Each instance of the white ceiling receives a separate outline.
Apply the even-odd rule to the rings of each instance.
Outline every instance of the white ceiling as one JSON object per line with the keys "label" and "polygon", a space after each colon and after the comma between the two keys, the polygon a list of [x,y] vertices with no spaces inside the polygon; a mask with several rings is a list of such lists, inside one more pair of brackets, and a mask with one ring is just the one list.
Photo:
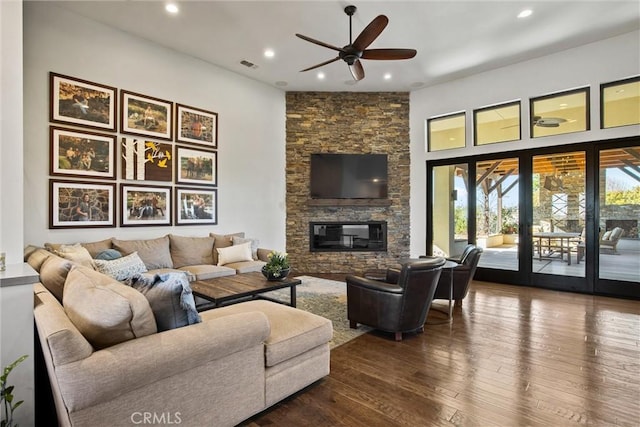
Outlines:
{"label": "white ceiling", "polygon": [[[128,0],[124,1],[61,1],[56,3],[67,9],[119,29],[287,91],[410,91],[629,32],[640,28],[640,1],[542,1],[538,0],[486,1],[265,1],[176,1],[181,11],[173,16],[164,11],[164,1]],[[359,8],[353,19],[353,39],[378,15],[385,14],[390,23],[369,48],[413,48],[419,53],[411,60],[389,61],[362,60],[366,75],[364,80],[354,83],[346,63],[339,61],[303,74],[300,70],[335,57],[337,52],[296,38],[295,32],[340,47],[349,43],[349,19],[342,9],[352,3]],[[530,18],[518,19],[517,14],[526,7],[534,10]],[[265,58],[263,53],[268,47],[276,52],[273,58]],[[258,66],[251,69],[239,63],[244,59]],[[317,79],[317,71],[325,72],[325,80]],[[384,80],[384,73],[391,73],[391,79]]]}

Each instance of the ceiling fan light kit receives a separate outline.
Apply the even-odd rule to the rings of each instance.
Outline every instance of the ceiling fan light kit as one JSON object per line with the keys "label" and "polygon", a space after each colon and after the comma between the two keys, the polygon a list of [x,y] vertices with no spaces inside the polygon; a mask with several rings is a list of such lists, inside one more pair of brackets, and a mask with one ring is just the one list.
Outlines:
{"label": "ceiling fan light kit", "polygon": [[367,49],[383,31],[389,22],[388,18],[384,15],[379,15],[370,22],[354,41],[352,37],[352,18],[357,9],[356,6],[351,5],[344,8],[344,12],[349,16],[349,44],[341,48],[320,41],[301,34],[296,34],[296,36],[304,40],[329,49],[337,51],[338,55],[333,58],[300,71],[303,72],[315,69],[342,59],[349,67],[351,73],[355,81],[361,80],[366,76],[360,59],[379,60],[398,60],[414,58],[418,51],[411,49]]}

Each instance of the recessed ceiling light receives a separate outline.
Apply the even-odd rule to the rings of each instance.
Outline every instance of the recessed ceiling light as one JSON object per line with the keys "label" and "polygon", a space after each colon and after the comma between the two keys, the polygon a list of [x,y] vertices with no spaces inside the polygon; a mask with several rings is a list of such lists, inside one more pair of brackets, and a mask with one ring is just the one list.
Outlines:
{"label": "recessed ceiling light", "polygon": [[385,75],[384,73],[384,79],[386,80],[390,80],[392,76],[390,73],[386,73]]}
{"label": "recessed ceiling light", "polygon": [[317,77],[318,79],[323,80],[325,78],[325,74],[322,72],[318,72]]}
{"label": "recessed ceiling light", "polygon": [[167,3],[165,6],[165,10],[170,13],[173,14],[177,14],[179,10],[177,4],[173,3]]}
{"label": "recessed ceiling light", "polygon": [[530,9],[524,9],[526,10],[522,10],[517,16],[519,18],[525,18],[530,16],[534,12]]}
{"label": "recessed ceiling light", "polygon": [[270,58],[274,57],[275,53],[272,49],[266,49],[264,52],[264,56],[268,58]]}

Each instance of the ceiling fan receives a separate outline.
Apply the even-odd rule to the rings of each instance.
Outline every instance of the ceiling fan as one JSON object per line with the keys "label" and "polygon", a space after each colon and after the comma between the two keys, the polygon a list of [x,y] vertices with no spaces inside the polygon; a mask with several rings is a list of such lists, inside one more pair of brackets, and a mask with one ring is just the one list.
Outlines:
{"label": "ceiling fan", "polygon": [[357,81],[362,80],[365,76],[364,70],[362,65],[360,59],[383,60],[395,60],[408,59],[412,58],[416,55],[417,51],[413,49],[366,49],[378,37],[388,24],[388,18],[384,15],[380,15],[373,19],[365,29],[364,29],[353,42],[352,35],[352,17],[357,10],[356,6],[351,5],[344,8],[344,12],[349,16],[349,44],[341,48],[322,42],[300,34],[296,34],[296,36],[306,41],[334,50],[338,52],[338,56],[329,60],[302,70],[300,72],[308,71],[331,63],[341,59],[347,63],[353,77]]}
{"label": "ceiling fan", "polygon": [[562,118],[558,117],[551,117],[533,116],[533,125],[540,127],[559,127],[561,123],[567,122],[567,119]]}

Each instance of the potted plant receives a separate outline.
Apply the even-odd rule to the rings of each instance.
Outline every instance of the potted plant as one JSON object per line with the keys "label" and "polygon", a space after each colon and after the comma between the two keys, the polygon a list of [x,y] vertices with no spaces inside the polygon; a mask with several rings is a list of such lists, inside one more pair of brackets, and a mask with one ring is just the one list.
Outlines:
{"label": "potted plant", "polygon": [[269,280],[280,280],[286,278],[290,271],[290,266],[287,253],[283,252],[272,251],[268,255],[268,261],[266,265],[262,267],[262,272],[265,277]]}
{"label": "potted plant", "polygon": [[28,357],[27,355],[23,355],[12,363],[4,368],[2,375],[0,378],[0,404],[2,407],[2,417],[0,423],[0,427],[17,427],[13,421],[13,413],[23,402],[22,400],[14,403],[13,401],[14,395],[13,396],[14,385],[7,385],[7,379],[10,373],[14,368]]}

